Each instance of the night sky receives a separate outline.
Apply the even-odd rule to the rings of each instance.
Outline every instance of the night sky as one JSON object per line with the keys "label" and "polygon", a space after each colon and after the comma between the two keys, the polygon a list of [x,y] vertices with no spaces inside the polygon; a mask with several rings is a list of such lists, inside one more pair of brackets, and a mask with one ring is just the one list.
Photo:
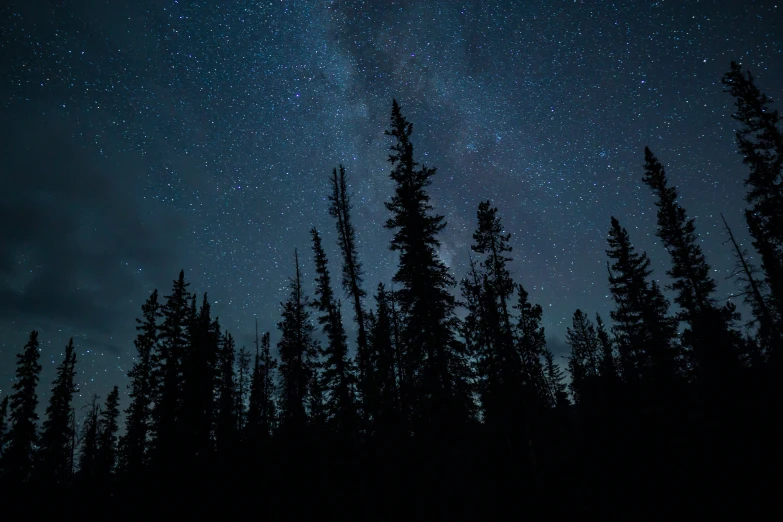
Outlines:
{"label": "night sky", "polygon": [[31,329],[38,329],[42,343],[42,401],[69,336],[76,338],[81,406],[94,391],[104,396],[110,385],[124,386],[133,355],[134,320],[154,287],[167,294],[181,267],[196,292],[207,292],[223,325],[243,344],[251,345],[254,319],[277,340],[276,324],[298,246],[308,291],[312,292],[313,271],[308,230],[315,225],[324,234],[335,282],[339,271],[334,225],[327,212],[328,175],[340,162],[346,166],[354,196],[354,218],[369,292],[396,272],[396,255],[387,250],[391,233],[381,227],[389,215],[383,204],[392,193],[385,135],[393,97],[413,124],[416,159],[439,169],[430,190],[435,208],[448,219],[440,254],[458,280],[465,274],[478,201],[491,198],[512,238],[515,277],[542,306],[551,349],[563,355],[565,330],[576,307],[609,318],[605,240],[612,214],[627,228],[636,247],[647,251],[662,282],[669,259],[656,240],[653,195],[641,182],[644,145],[648,145],[665,166],[698,230],[723,299],[737,288],[725,279],[733,264],[718,215],[723,212],[743,242],[750,247],[742,217],[745,169],[736,153],[731,98],[721,90],[720,77],[736,59],[753,72],[761,89],[777,101],[783,99],[783,4],[731,0],[618,2],[582,1],[208,1],[27,1],[0,9],[0,396],[10,391],[16,358]]}

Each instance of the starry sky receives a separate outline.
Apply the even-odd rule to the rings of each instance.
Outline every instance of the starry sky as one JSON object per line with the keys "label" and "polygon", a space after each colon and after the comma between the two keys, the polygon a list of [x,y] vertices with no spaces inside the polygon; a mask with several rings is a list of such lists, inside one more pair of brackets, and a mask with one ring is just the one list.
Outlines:
{"label": "starry sky", "polygon": [[742,216],[745,170],[736,152],[731,100],[719,83],[731,60],[742,61],[773,100],[783,99],[783,3],[732,0],[611,2],[580,0],[526,1],[388,0],[362,1],[13,0],[0,6],[0,395],[10,392],[16,355],[32,329],[39,329],[42,346],[42,401],[69,336],[76,338],[81,400],[124,383],[133,358],[134,319],[154,287],[165,294],[182,267],[193,291],[208,292],[214,311],[241,344],[251,345],[255,318],[276,339],[275,325],[298,247],[308,291],[312,291],[313,272],[308,231],[312,225],[321,229],[335,275],[339,271],[334,225],[327,212],[328,176],[342,162],[350,178],[358,240],[368,290],[391,279],[397,265],[383,224],[389,215],[383,204],[392,193],[385,135],[393,97],[413,124],[416,159],[439,170],[430,191],[435,208],[448,219],[440,253],[458,280],[465,274],[478,201],[491,198],[512,238],[514,277],[543,308],[549,343],[556,353],[566,353],[563,336],[575,308],[609,315],[605,248],[610,216],[616,215],[638,249],[647,251],[663,284],[668,258],[656,239],[652,194],[641,184],[644,145],[649,145],[665,166],[699,232],[723,299],[737,289],[727,278],[733,263],[718,216],[723,211],[739,238],[749,246]]}

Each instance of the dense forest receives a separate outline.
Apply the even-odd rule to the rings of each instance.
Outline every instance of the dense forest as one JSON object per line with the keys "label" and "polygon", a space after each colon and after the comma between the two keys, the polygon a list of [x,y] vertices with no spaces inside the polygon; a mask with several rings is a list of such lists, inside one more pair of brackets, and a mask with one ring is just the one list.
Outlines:
{"label": "dense forest", "polygon": [[[747,169],[746,222],[756,253],[742,249],[724,220],[727,244],[737,262],[735,275],[751,317],[740,317],[735,305],[719,298],[696,229],[659,159],[647,148],[639,177],[656,198],[657,238],[668,256],[667,285],[662,288],[653,278],[648,253],[637,251],[620,218],[607,216],[607,277],[614,308],[606,319],[576,309],[567,332],[567,377],[545,340],[541,309],[508,270],[513,248],[498,211],[488,200],[478,206],[469,272],[458,281],[438,255],[438,235],[447,224],[432,206],[427,190],[437,171],[415,161],[411,125],[394,101],[388,131],[393,193],[385,204],[399,265],[392,281],[366,289],[346,172],[341,165],[330,173],[329,213],[336,225],[340,256],[337,267],[327,259],[319,230],[312,229],[308,255],[294,249],[288,295],[274,333],[256,331],[255,347],[240,349],[212,314],[207,296],[192,292],[182,271],[164,296],[153,290],[137,318],[136,352],[127,387],[115,386],[104,399],[94,397],[79,420],[73,400],[78,363],[72,340],[58,368],[43,419],[39,419],[37,391],[41,369],[38,333],[33,331],[19,355],[12,393],[0,400],[0,511],[3,521],[52,513],[83,519],[138,520],[213,514],[223,520],[253,517],[258,520],[489,520],[596,515],[653,519],[694,517],[712,513],[751,513],[771,506],[781,461],[780,422],[783,315],[783,133],[779,114],[748,73],[734,63],[721,82],[735,102],[736,142]],[[312,262],[316,280],[304,281],[299,267]],[[127,410],[120,411],[120,392],[129,394]]]}

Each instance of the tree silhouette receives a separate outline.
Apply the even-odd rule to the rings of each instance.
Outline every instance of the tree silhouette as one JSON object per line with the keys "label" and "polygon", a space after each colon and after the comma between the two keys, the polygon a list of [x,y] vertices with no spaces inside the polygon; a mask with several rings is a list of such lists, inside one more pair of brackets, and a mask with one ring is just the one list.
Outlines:
{"label": "tree silhouette", "polygon": [[151,416],[153,396],[153,387],[152,374],[153,356],[158,352],[158,325],[161,315],[157,289],[155,290],[142,306],[142,319],[136,319],[137,338],[133,341],[137,352],[136,360],[128,375],[130,381],[129,388],[130,404],[126,410],[126,431],[120,442],[120,468],[129,476],[137,476],[147,464],[148,439],[152,420]]}
{"label": "tree silhouette", "polygon": [[99,397],[96,393],[92,398],[87,414],[84,419],[81,432],[82,443],[79,459],[79,474],[83,483],[94,488],[99,478],[99,447],[100,425],[100,407],[98,402]]}
{"label": "tree silhouette", "polygon": [[120,413],[119,404],[119,388],[115,385],[112,390],[108,395],[104,407],[100,413],[97,429],[96,474],[106,484],[111,478],[117,463],[117,435],[119,427],[119,417]]}
{"label": "tree silhouette", "polygon": [[70,464],[70,445],[72,437],[70,430],[70,419],[73,395],[79,391],[74,382],[76,372],[75,368],[76,360],[75,350],[72,337],[66,345],[64,359],[57,369],[57,373],[52,386],[50,401],[46,411],[46,420],[44,421],[37,458],[38,462],[38,470],[43,480],[56,484],[64,484],[69,480],[72,470]]}
{"label": "tree silhouette", "polygon": [[3,451],[5,446],[5,438],[7,431],[7,426],[6,422],[8,411],[9,397],[5,396],[1,402],[0,400],[0,458],[2,458]]}
{"label": "tree silhouette", "polygon": [[440,243],[437,236],[446,226],[443,216],[434,213],[427,190],[436,169],[418,165],[413,159],[413,146],[410,140],[412,126],[401,113],[399,106],[395,100],[392,107],[391,128],[385,133],[393,138],[389,160],[393,167],[390,177],[395,184],[395,190],[391,200],[385,203],[392,216],[384,225],[394,233],[390,248],[399,253],[399,267],[393,281],[401,285],[396,296],[404,318],[401,330],[401,343],[404,348],[405,362],[404,372],[415,390],[414,418],[421,429],[442,431],[445,426],[463,423],[470,419],[472,410],[472,398],[466,394],[467,389],[464,346],[456,340],[457,319],[454,313],[455,300],[450,291],[455,282],[437,253]]}
{"label": "tree silhouette", "polygon": [[8,484],[15,485],[23,484],[30,478],[34,455],[34,451],[38,443],[37,423],[39,418],[36,412],[38,401],[36,390],[40,378],[41,366],[38,361],[40,357],[38,335],[35,330],[30,333],[29,339],[21,353],[17,354],[16,381],[13,386],[14,391],[10,397],[10,412],[9,416],[10,424],[7,436],[7,445],[3,453],[0,468],[3,477]]}

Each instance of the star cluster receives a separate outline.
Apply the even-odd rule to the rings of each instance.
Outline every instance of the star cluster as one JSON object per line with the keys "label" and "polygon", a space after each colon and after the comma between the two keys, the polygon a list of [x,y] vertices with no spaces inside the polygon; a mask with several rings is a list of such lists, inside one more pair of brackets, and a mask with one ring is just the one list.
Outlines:
{"label": "star cluster", "polygon": [[247,345],[257,317],[261,328],[273,331],[293,268],[293,249],[302,251],[305,278],[313,279],[307,232],[312,225],[321,229],[335,272],[338,268],[333,223],[327,212],[327,178],[341,162],[350,176],[359,246],[369,289],[393,276],[396,260],[388,248],[385,201],[391,196],[386,129],[393,97],[413,124],[417,161],[439,168],[431,191],[434,207],[448,219],[440,253],[458,279],[465,275],[478,201],[491,198],[512,238],[514,276],[542,306],[551,346],[562,354],[564,331],[575,308],[607,316],[606,236],[612,214],[628,229],[636,247],[648,252],[663,283],[668,259],[655,237],[655,215],[651,194],[641,183],[642,150],[647,144],[663,162],[697,228],[724,298],[736,290],[727,277],[733,264],[718,215],[722,212],[749,247],[742,217],[745,169],[735,151],[731,101],[719,83],[731,60],[741,61],[774,100],[783,98],[783,7],[764,2],[444,1],[189,1],[89,2],[17,2],[0,8],[1,195],[0,210],[0,395],[11,389],[14,358],[32,328],[41,331],[47,382],[70,335],[77,341],[82,396],[122,382],[133,356],[134,319],[152,288],[166,293],[181,267],[196,292],[208,292],[223,325]]}

